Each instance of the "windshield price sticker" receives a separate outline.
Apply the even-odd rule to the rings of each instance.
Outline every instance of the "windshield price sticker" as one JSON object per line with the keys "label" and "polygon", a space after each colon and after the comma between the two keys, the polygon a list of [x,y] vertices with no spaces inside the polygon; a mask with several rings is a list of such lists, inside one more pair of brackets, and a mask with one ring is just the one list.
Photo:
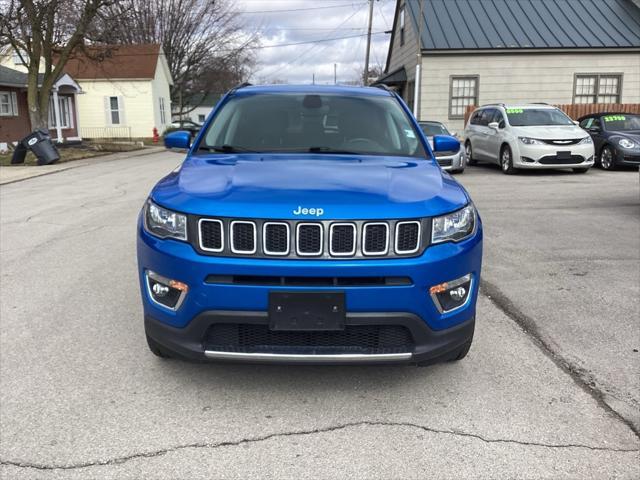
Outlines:
{"label": "windshield price sticker", "polygon": [[626,119],[626,117],[622,115],[612,115],[610,116],[605,116],[604,119],[607,122],[621,121],[625,121]]}
{"label": "windshield price sticker", "polygon": [[506,110],[507,114],[520,114],[524,113],[524,110],[520,108],[509,108],[507,109]]}

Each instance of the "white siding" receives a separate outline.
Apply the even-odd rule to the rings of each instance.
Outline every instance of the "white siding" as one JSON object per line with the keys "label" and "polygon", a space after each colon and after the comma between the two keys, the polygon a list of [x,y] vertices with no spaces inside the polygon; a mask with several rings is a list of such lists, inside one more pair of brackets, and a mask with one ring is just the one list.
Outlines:
{"label": "white siding", "polygon": [[84,136],[100,135],[100,130],[108,126],[107,119],[105,97],[117,96],[121,100],[124,113],[122,126],[130,126],[132,137],[152,137],[154,125],[154,108],[158,108],[155,104],[152,92],[152,80],[103,80],[99,81],[83,80],[79,82],[84,93],[77,96],[78,104],[78,112],[81,128],[81,133],[85,131]]}
{"label": "white siding", "polygon": [[573,104],[574,74],[579,73],[618,73],[623,75],[621,103],[640,103],[640,56],[639,52],[621,53],[604,52],[602,53],[557,53],[493,55],[427,55],[423,57],[420,114],[420,118],[441,121],[448,125],[451,130],[460,132],[464,129],[463,120],[451,120],[448,115],[450,75],[479,75],[479,104],[498,102],[510,103],[543,102],[554,104]]}
{"label": "white siding", "polygon": [[[152,87],[153,105],[154,125],[158,130],[161,135],[171,122],[171,108],[170,85],[172,82],[166,61],[161,49],[161,52],[156,67],[155,77],[151,83]],[[159,98],[164,98],[164,107],[165,115],[164,122],[162,122],[160,111],[160,103]]]}

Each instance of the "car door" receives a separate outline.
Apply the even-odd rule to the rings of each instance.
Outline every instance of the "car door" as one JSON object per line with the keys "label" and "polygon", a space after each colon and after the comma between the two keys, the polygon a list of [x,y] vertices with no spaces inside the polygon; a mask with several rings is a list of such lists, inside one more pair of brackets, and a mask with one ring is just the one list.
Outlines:
{"label": "car door", "polygon": [[494,123],[494,122],[498,124],[498,130],[487,126],[487,135],[485,140],[487,159],[495,163],[499,163],[500,148],[502,144],[503,140],[504,131],[506,123],[502,112],[498,109],[493,109],[493,113],[492,117],[488,119],[488,124]]}
{"label": "car door", "polygon": [[482,114],[479,119],[477,127],[477,139],[473,146],[474,148],[474,154],[478,159],[487,160],[491,160],[488,151],[488,141],[491,129],[487,126],[495,114],[495,109],[491,108],[483,109]]}
{"label": "car door", "polygon": [[594,144],[594,149],[597,156],[606,142],[606,137],[603,123],[601,117],[595,117],[592,122],[587,129],[593,140]]}

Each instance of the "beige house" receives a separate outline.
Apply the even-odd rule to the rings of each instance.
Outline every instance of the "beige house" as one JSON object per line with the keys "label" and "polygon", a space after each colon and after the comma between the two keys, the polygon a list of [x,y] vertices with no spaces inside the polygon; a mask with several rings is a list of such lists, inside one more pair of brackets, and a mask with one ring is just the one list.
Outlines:
{"label": "beige house", "polygon": [[[61,79],[70,78],[76,82],[77,91],[69,108],[60,104],[59,109],[71,112],[70,120],[75,130],[75,139],[88,138],[151,138],[155,127],[160,134],[171,124],[171,111],[170,88],[173,83],[166,59],[160,45],[156,44],[140,45],[122,45],[90,49],[89,54],[75,53],[65,66]],[[26,73],[27,68],[12,51],[0,56],[0,65]],[[69,128],[71,124],[50,122],[50,131]],[[53,100],[52,106],[59,105]],[[53,108],[51,115],[58,109]],[[61,114],[61,119],[68,118]],[[61,90],[61,94],[69,92]]]}
{"label": "beige house", "polygon": [[590,103],[640,103],[640,7],[634,0],[598,0],[587,2],[561,2],[549,0],[398,0],[394,20],[385,73],[377,82],[398,90],[420,120],[434,120],[444,122],[452,131],[461,132],[464,128],[464,116],[467,106],[501,102],[508,103],[541,102],[553,104]]}
{"label": "beige house", "polygon": [[172,81],[167,62],[160,45],[151,44],[147,45],[124,45],[89,51],[91,58],[77,53],[65,66],[64,71],[73,77],[80,84],[83,94],[78,96],[78,114],[82,121],[80,133],[83,138],[137,138],[152,137],[155,127],[161,135],[171,122],[171,111],[170,88]]}

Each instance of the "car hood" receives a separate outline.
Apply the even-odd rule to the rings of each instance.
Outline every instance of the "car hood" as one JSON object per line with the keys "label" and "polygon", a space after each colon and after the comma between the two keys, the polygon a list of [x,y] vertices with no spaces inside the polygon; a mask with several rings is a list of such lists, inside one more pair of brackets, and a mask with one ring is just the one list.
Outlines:
{"label": "car hood", "polygon": [[581,128],[575,125],[563,125],[561,126],[536,126],[516,127],[512,127],[514,132],[518,136],[529,137],[539,139],[547,139],[551,140],[562,139],[570,139],[583,138],[588,136],[587,132]]}
{"label": "car hood", "polygon": [[607,131],[607,132],[611,137],[616,136],[614,137],[626,138],[633,141],[637,144],[640,144],[640,131],[632,130],[634,131]]}
{"label": "car hood", "polygon": [[[288,219],[352,219],[409,218],[438,215],[459,209],[469,201],[466,191],[431,160],[410,159],[405,157],[393,157],[308,154],[303,156],[290,154],[256,155],[250,154],[218,155],[195,155],[187,158],[180,169],[167,176],[156,185],[151,196],[158,204],[182,212],[203,215]],[[310,214],[294,214],[299,208],[322,209],[324,215]]]}

